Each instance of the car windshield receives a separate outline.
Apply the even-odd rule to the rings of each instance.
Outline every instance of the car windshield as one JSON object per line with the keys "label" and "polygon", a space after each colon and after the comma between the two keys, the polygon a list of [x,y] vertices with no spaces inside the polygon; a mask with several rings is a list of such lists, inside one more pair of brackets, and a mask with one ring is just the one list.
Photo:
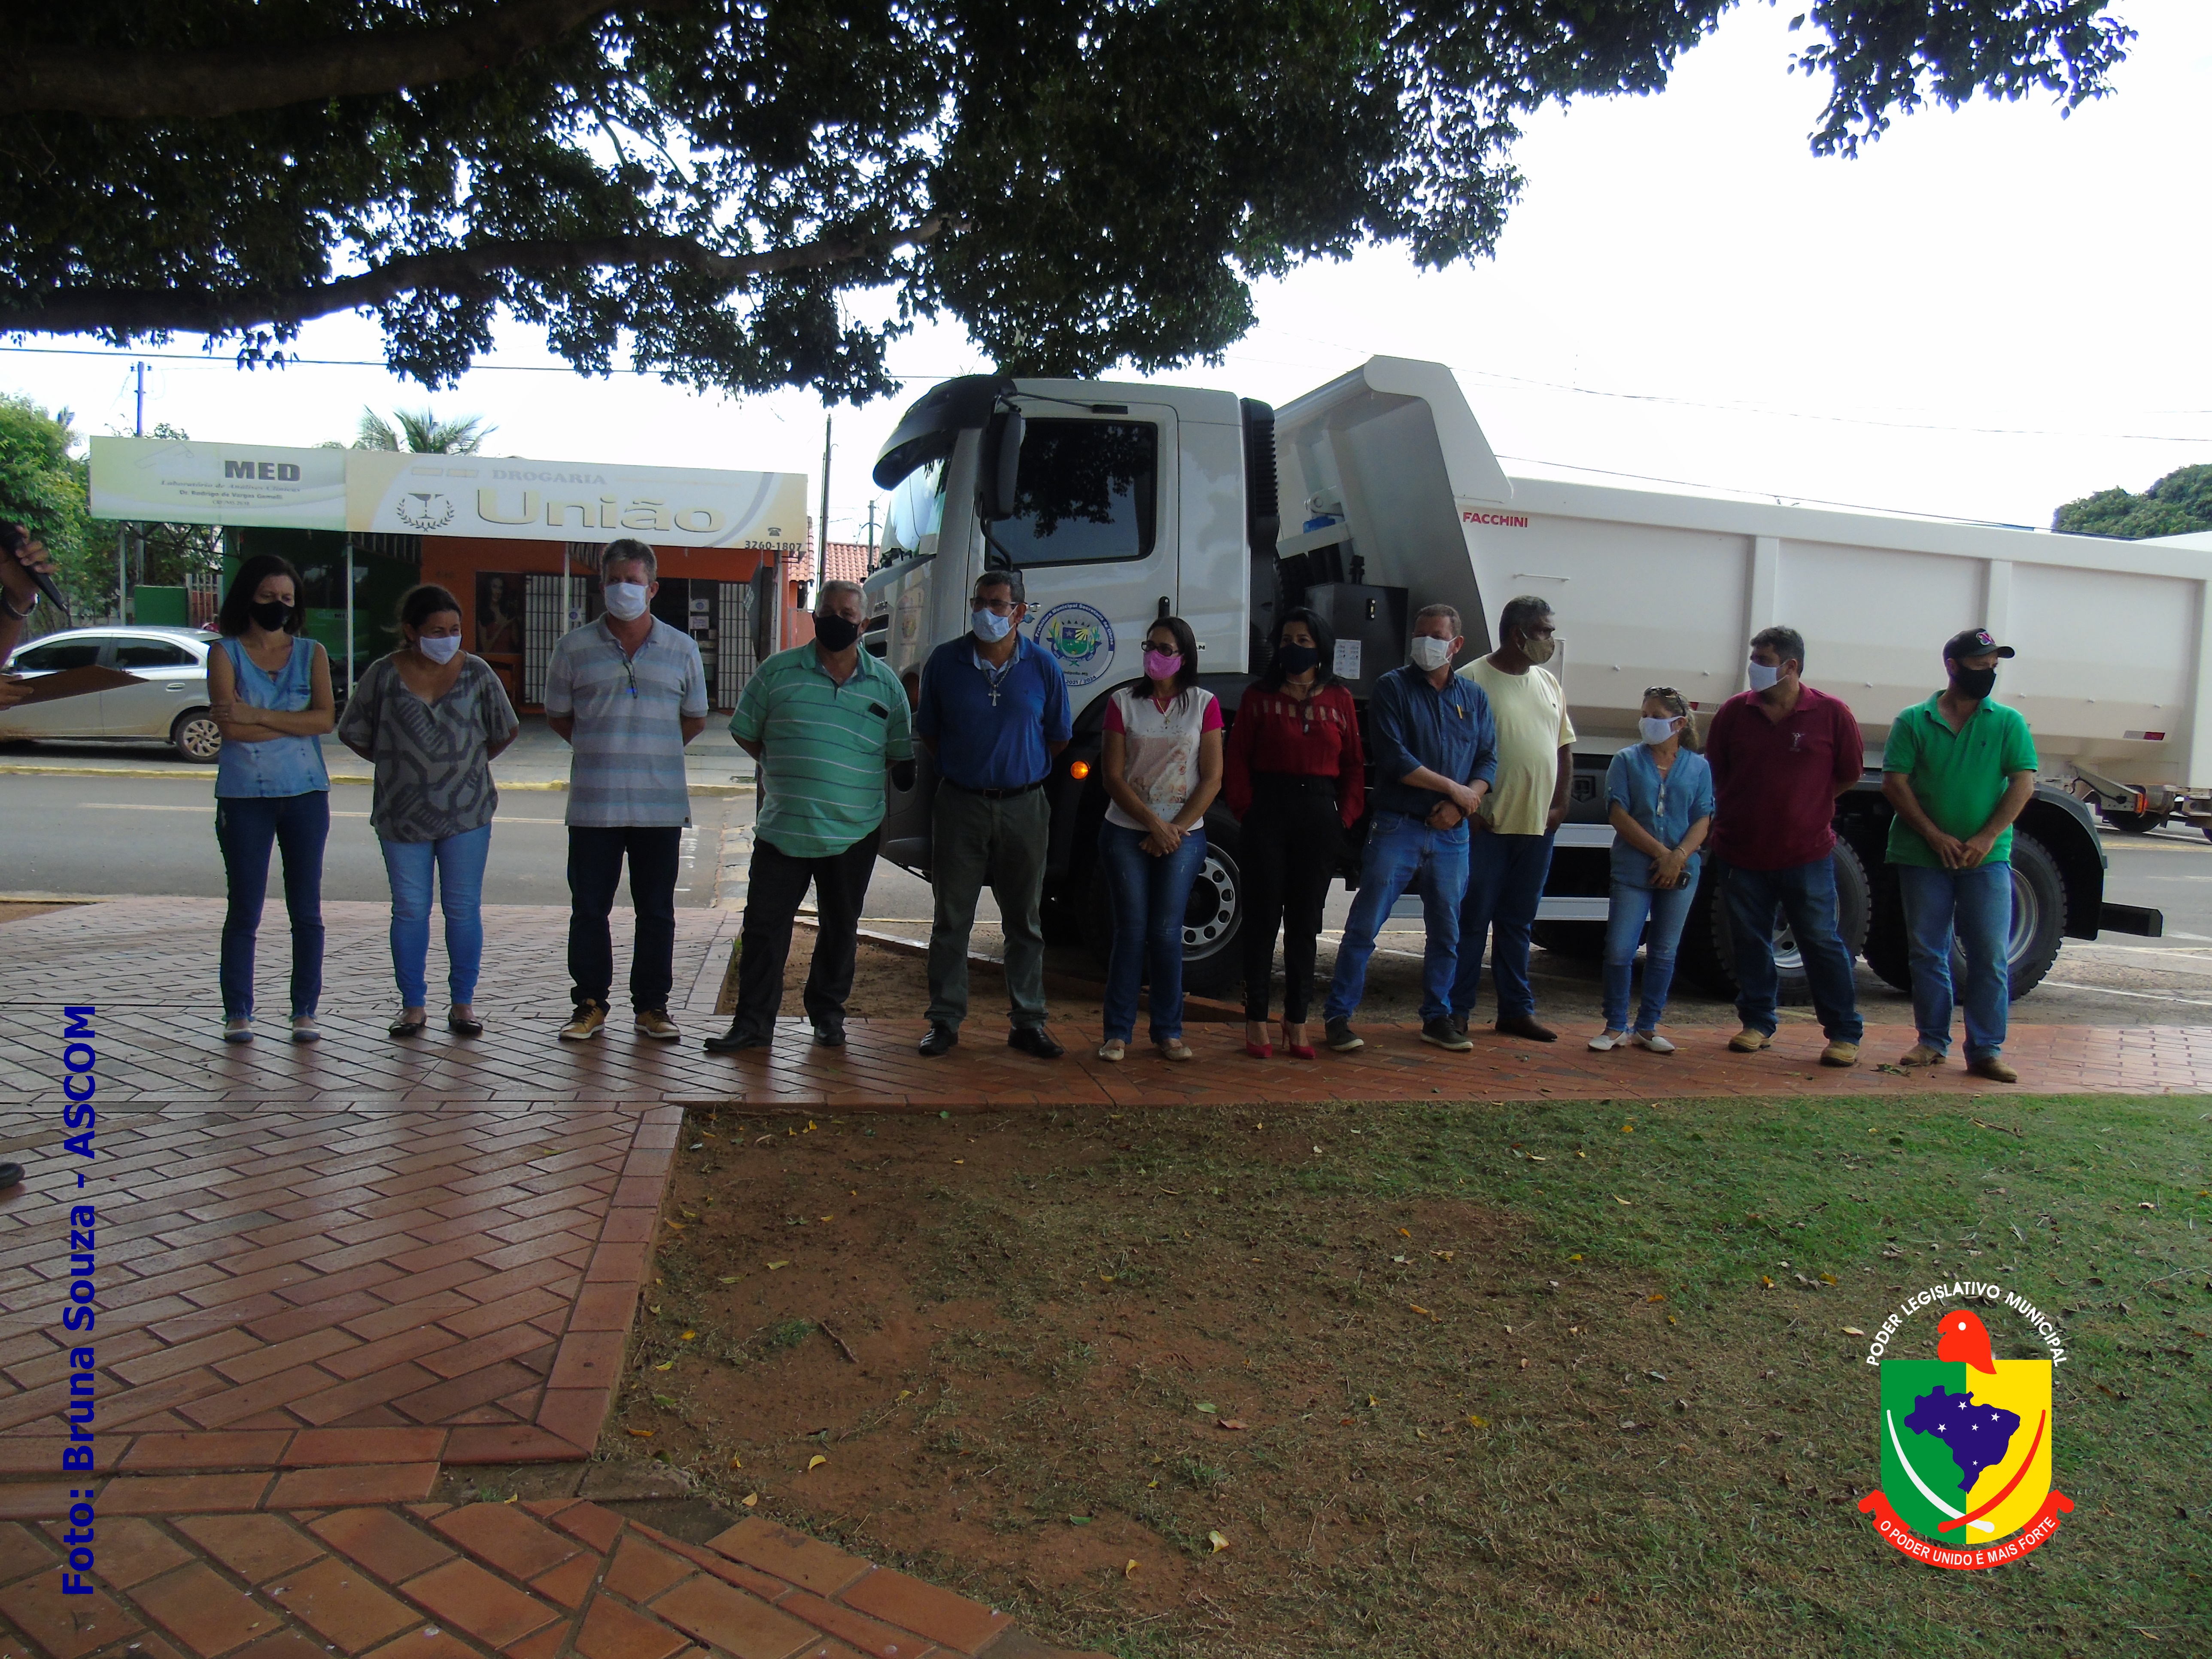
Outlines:
{"label": "car windshield", "polygon": [[945,462],[933,461],[909,473],[895,489],[889,506],[878,563],[879,568],[902,559],[930,556],[935,554],[945,500]]}

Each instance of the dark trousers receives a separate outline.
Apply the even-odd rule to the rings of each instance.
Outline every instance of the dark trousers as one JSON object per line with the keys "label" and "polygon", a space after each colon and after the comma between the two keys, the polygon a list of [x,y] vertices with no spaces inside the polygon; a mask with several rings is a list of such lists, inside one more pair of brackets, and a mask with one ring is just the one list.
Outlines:
{"label": "dark trousers", "polygon": [[1504,835],[1486,831],[1474,834],[1469,842],[1468,882],[1460,915],[1460,942],[1455,978],[1449,1000],[1454,1014],[1470,1016],[1477,997],[1486,936],[1490,936],[1492,970],[1499,1018],[1533,1017],[1535,1003],[1528,974],[1533,930],[1554,846],[1554,836]]}
{"label": "dark trousers", "polygon": [[282,851],[285,897],[292,937],[290,1005],[294,1018],[317,1013],[321,984],[325,931],[320,911],[320,884],[329,823],[328,793],[314,791],[292,796],[217,798],[216,830],[226,870],[228,902],[222,934],[219,981],[226,1018],[249,1018],[253,1013],[256,940],[265,896],[272,843]]}
{"label": "dark trousers", "polygon": [[1047,1019],[1041,901],[1049,840],[1049,806],[1042,789],[994,799],[962,789],[943,780],[933,803],[933,883],[934,909],[928,957],[929,1022],[958,1030],[969,1009],[969,945],[981,888],[989,884],[1000,909],[1005,940],[1005,970],[1012,1027],[1042,1030]]}
{"label": "dark trousers", "polygon": [[1285,982],[1284,1020],[1294,1024],[1306,1021],[1314,981],[1317,937],[1322,927],[1325,899],[1343,840],[1334,778],[1255,773],[1252,803],[1242,822],[1237,855],[1249,902],[1242,933],[1247,1020],[1264,1023],[1268,1016],[1277,928],[1282,932]]}
{"label": "dark trousers", "polygon": [[816,1029],[842,1029],[854,972],[857,930],[881,836],[878,829],[839,854],[811,858],[794,857],[757,837],[750,866],[738,961],[738,991],[732,1033],[771,1036],[781,1001],[784,977],[797,910],[811,884],[815,890],[819,926],[812,961],[802,998],[805,1013]]}
{"label": "dark trousers", "polygon": [[573,902],[568,941],[568,963],[574,1003],[607,1006],[614,970],[610,917],[627,855],[635,927],[629,988],[635,1011],[665,1012],[672,985],[676,887],[683,830],[680,826],[629,827],[570,826],[568,870]]}

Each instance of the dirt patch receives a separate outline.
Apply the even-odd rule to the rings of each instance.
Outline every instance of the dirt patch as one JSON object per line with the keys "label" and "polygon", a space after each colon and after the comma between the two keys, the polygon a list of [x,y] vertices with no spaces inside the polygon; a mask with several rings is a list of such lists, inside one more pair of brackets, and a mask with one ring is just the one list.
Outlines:
{"label": "dirt patch", "polygon": [[1123,1116],[1097,1111],[978,1120],[694,1118],[673,1182],[653,1284],[602,1455],[666,1457],[706,1495],[788,1521],[1006,1607],[1048,1638],[1129,1654],[1471,1653],[1512,1635],[1529,1650],[1572,1651],[1564,1632],[1620,1653],[1698,1652],[1732,1627],[1746,1650],[1782,1632],[1750,1617],[1729,1571],[1655,1596],[1621,1577],[1676,1518],[1686,1479],[1701,1494],[1753,1483],[1796,1545],[1856,1495],[1795,1430],[1786,1465],[1749,1401],[1773,1370],[1760,1343],[1715,1354],[1676,1324],[1676,1290],[1650,1272],[1565,1261],[1521,1218],[1434,1182],[1379,1182],[1363,1173],[1368,1148],[1411,1132],[1407,1116],[1349,1107],[1316,1113]]}
{"label": "dirt patch", "polygon": [[58,910],[78,908],[75,903],[0,900],[0,924],[25,919]]}

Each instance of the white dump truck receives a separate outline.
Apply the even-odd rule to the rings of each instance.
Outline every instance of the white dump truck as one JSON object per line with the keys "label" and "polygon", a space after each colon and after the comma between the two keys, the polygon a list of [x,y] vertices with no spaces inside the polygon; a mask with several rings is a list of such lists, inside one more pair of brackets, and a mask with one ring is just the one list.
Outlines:
{"label": "white dump truck", "polygon": [[[2155,817],[2205,802],[2187,783],[2212,777],[2212,630],[2205,627],[2212,556],[2201,550],[1507,477],[1447,367],[1379,357],[1279,410],[1223,392],[1115,383],[968,377],[944,383],[915,404],[881,453],[873,477],[892,495],[878,569],[869,578],[864,641],[915,691],[928,651],[967,630],[973,580],[987,568],[1019,568],[1030,608],[1026,629],[1063,667],[1075,713],[1075,738],[1054,767],[1047,928],[1103,950],[1106,929],[1094,847],[1106,799],[1096,777],[1107,691],[1139,676],[1143,632],[1159,615],[1182,615],[1200,641],[1201,679],[1233,714],[1281,611],[1303,604],[1331,618],[1339,639],[1336,668],[1362,706],[1377,676],[1403,662],[1412,615],[1425,604],[1451,603],[1464,618],[1470,659],[1492,648],[1491,620],[1513,595],[1540,593],[1556,610],[1561,673],[1578,733],[1571,815],[1560,831],[1537,935],[1547,948],[1595,955],[1601,944],[1610,842],[1601,782],[1610,754],[1632,740],[1643,688],[1671,684],[1705,711],[1744,687],[1747,638],[1770,623],[1796,627],[1808,640],[1808,680],[1851,704],[1869,744],[1865,782],[1838,801],[1838,875],[1844,939],[1890,983],[1908,983],[1903,919],[1882,854],[1889,810],[1880,792],[1879,746],[1895,713],[1941,685],[1940,644],[1958,629],[1981,624],[2020,649],[1999,685],[2034,729],[2045,777],[2015,836],[2012,974],[2016,996],[2041,981],[2065,938],[2160,932],[2158,912],[2107,903],[2094,804]],[[1237,981],[1243,904],[1235,820],[1217,806],[1184,929],[1191,989],[1222,989]],[[893,793],[883,854],[927,878],[933,777],[925,763],[912,791]],[[1683,942],[1686,965],[1718,989],[1731,983],[1727,938],[1707,891],[1701,892]],[[1779,938],[1786,995],[1804,994],[1793,948]]]}

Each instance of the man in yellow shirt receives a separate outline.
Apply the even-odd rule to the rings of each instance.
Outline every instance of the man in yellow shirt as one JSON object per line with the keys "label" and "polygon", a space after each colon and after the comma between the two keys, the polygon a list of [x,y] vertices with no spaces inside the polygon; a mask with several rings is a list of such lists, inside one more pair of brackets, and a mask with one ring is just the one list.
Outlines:
{"label": "man in yellow shirt", "polygon": [[1468,882],[1461,912],[1459,960],[1450,1000],[1452,1024],[1464,1035],[1475,1002],[1487,933],[1495,929],[1492,970],[1498,997],[1497,1032],[1549,1042],[1558,1033],[1537,1022],[1528,970],[1531,931],[1547,878],[1556,832],[1567,811],[1575,736],[1560,682],[1543,666],[1557,648],[1552,607],[1541,597],[1524,596],[1509,601],[1499,617],[1497,650],[1459,672],[1486,691],[1497,723],[1497,781],[1469,826]]}

